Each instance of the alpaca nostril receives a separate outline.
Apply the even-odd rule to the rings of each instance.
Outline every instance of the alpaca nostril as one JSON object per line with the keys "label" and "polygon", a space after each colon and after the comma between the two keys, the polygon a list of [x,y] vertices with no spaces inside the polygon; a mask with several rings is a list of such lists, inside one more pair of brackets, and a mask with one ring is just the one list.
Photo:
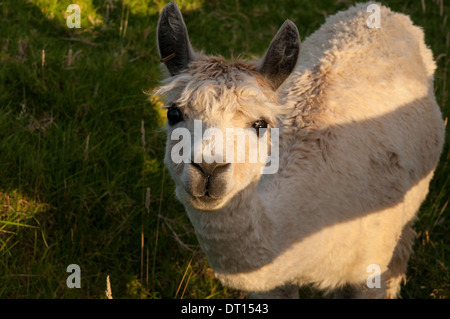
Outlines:
{"label": "alpaca nostril", "polygon": [[217,163],[217,164],[213,169],[213,173],[216,174],[221,174],[219,173],[226,171],[230,166],[231,168],[231,163]]}
{"label": "alpaca nostril", "polygon": [[200,163],[191,162],[190,164],[205,175],[209,179],[210,176],[219,171],[222,171],[228,168],[232,164],[228,163],[218,163],[214,162],[212,163],[208,163],[204,162]]}
{"label": "alpaca nostril", "polygon": [[217,169],[217,168],[221,168],[222,169],[226,168],[232,164],[230,163],[212,163],[214,164],[213,171]]}
{"label": "alpaca nostril", "polygon": [[198,163],[192,162],[191,163],[192,167],[193,166],[200,171],[200,172],[205,173],[202,167]]}

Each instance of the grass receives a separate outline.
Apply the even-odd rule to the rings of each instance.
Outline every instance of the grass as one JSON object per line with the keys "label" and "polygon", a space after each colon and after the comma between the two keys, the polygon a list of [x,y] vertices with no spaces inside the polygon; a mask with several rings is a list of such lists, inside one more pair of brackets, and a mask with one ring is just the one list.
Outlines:
{"label": "grass", "polygon": [[[158,108],[160,102],[143,94],[143,90],[152,90],[161,78],[155,40],[157,16],[166,1],[110,0],[106,1],[84,0],[74,1],[81,6],[81,29],[67,29],[65,9],[73,1],[39,0],[3,0],[0,7],[0,298],[105,298],[106,279],[109,275],[113,298],[239,298],[247,295],[222,286],[213,276],[182,206],[175,200],[173,184],[163,166],[164,135],[161,129],[166,117]],[[319,27],[327,16],[351,5],[354,1],[253,1],[179,0],[194,47],[211,54],[251,58],[262,55],[284,19],[289,18],[297,24],[303,39]],[[418,234],[408,272],[407,282],[402,292],[403,298],[450,298],[449,145],[447,141],[427,199],[420,211],[416,229]],[[446,118],[450,115],[449,82],[450,43],[449,8],[441,1],[397,1],[385,1],[392,9],[409,14],[415,23],[425,29],[427,43],[433,50],[438,66],[435,84],[436,96]],[[68,289],[66,267],[74,263],[81,266],[81,289]],[[307,287],[301,290],[302,298],[320,297],[315,290]]]}

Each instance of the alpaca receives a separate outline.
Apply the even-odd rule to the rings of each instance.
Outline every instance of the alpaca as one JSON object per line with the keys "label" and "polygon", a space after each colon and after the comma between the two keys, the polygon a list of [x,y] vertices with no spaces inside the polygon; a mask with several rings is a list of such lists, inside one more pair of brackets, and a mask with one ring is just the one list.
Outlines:
{"label": "alpaca", "polygon": [[[298,298],[298,286],[312,285],[339,298],[398,298],[415,235],[412,226],[419,208],[425,197],[443,146],[445,127],[433,91],[433,75],[436,67],[430,49],[425,45],[423,31],[407,17],[380,5],[381,28],[368,28],[368,4],[359,4],[327,18],[323,26],[301,43],[296,25],[288,19],[282,26],[259,61],[227,60],[219,56],[209,56],[193,50],[183,18],[176,4],[172,1],[163,9],[158,23],[157,42],[161,60],[169,73],[157,92],[165,95],[168,120],[165,164],[176,185],[175,194],[185,207],[200,244],[217,278],[226,286],[249,292],[256,298]],[[176,143],[171,134],[179,127],[194,132],[194,120],[202,120],[202,129],[251,128],[265,136],[271,133],[269,128],[279,128],[279,168],[275,174],[261,174],[265,162],[205,161],[173,162],[171,155]],[[205,138],[200,144],[202,149],[212,142]],[[248,145],[236,151],[249,153]]]}

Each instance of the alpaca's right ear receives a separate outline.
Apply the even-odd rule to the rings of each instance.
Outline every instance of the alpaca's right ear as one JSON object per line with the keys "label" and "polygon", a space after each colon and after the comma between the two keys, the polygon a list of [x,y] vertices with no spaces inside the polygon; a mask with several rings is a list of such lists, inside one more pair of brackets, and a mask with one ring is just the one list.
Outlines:
{"label": "alpaca's right ear", "polygon": [[181,13],[176,3],[172,1],[166,5],[162,11],[158,22],[157,31],[157,41],[161,62],[165,63],[168,70],[172,76],[178,74],[183,71],[194,58],[194,52],[190,43],[186,26]]}
{"label": "alpaca's right ear", "polygon": [[257,67],[259,71],[264,77],[273,90],[276,91],[280,85],[284,82],[294,69],[297,63],[300,51],[300,37],[297,28],[293,22],[287,19],[273,39],[268,49],[259,65]]}

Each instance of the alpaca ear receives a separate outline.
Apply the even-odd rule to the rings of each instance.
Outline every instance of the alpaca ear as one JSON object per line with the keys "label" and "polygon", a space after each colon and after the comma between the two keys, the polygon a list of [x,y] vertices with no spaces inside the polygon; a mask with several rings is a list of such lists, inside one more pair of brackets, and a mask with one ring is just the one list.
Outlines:
{"label": "alpaca ear", "polygon": [[194,52],[190,43],[186,26],[181,13],[176,3],[172,1],[166,5],[162,11],[158,22],[157,31],[157,41],[161,62],[165,63],[168,70],[172,76],[182,72],[194,58]]}
{"label": "alpaca ear", "polygon": [[293,22],[287,19],[273,39],[266,53],[257,67],[259,71],[265,78],[275,92],[281,84],[282,84],[291,73],[295,67],[297,63],[300,51],[300,37],[297,28]]}

